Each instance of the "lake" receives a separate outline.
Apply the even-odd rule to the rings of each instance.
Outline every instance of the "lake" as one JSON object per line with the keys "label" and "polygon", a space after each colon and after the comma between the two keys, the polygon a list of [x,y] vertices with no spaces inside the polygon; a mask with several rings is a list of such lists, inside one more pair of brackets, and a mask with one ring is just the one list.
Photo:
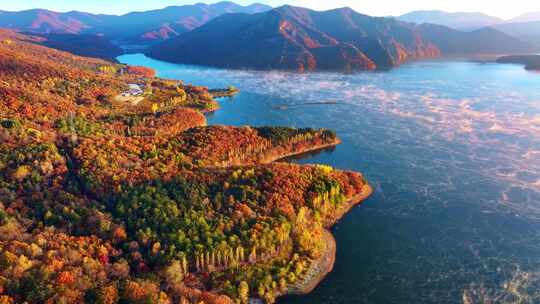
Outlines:
{"label": "lake", "polygon": [[344,142],[334,149],[310,155],[296,161],[302,163],[325,163],[341,169],[357,170],[363,173],[374,187],[375,194],[363,204],[353,209],[333,230],[338,245],[337,258],[334,270],[311,295],[281,299],[282,303],[540,303],[540,74],[525,71],[522,66],[472,62],[464,60],[414,62],[386,72],[368,72],[355,74],[236,71],[166,63],[150,59],[139,53],[118,57],[119,62],[155,68],[160,77],[176,79],[213,88],[238,87],[242,92],[232,99],[220,99],[222,109],[208,116],[209,124],[244,125],[281,125],[297,127],[331,128]]}

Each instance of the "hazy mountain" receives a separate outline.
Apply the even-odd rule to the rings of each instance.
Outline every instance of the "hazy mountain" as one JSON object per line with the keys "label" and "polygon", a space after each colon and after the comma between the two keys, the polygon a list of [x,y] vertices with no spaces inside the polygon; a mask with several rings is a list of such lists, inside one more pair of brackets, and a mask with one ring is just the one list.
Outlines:
{"label": "hazy mountain", "polygon": [[447,55],[491,54],[504,54],[527,53],[536,51],[536,49],[530,44],[492,28],[488,27],[469,32],[460,31],[440,25],[428,24],[423,24],[416,27],[424,39],[433,43],[440,49],[442,54]]}
{"label": "hazy mountain", "polygon": [[151,57],[174,62],[187,63],[239,68],[244,67],[263,69],[282,69],[305,70],[328,69],[348,70],[384,68],[398,65],[407,59],[439,56],[439,50],[431,44],[424,41],[412,25],[390,18],[377,18],[359,14],[349,8],[344,8],[320,12],[298,7],[284,6],[267,12],[252,15],[244,14],[230,14],[219,17],[201,27],[152,47],[148,53]]}
{"label": "hazy mountain", "polygon": [[527,22],[540,21],[540,12],[527,12],[529,13],[525,13],[517,17],[511,19],[506,22],[510,23],[518,23]]}
{"label": "hazy mountain", "polygon": [[400,20],[420,24],[426,23],[442,25],[456,29],[465,30],[472,30],[504,22],[502,19],[481,13],[475,13],[459,12],[453,13],[437,10],[426,10],[424,11],[415,11],[396,17]]}
{"label": "hazy mountain", "polygon": [[491,26],[492,27],[509,35],[519,38],[520,40],[535,44],[535,45],[540,47],[540,21],[533,21],[531,22],[508,23]]}
{"label": "hazy mountain", "polygon": [[232,2],[221,2],[214,4],[209,4],[200,3],[192,5],[172,6],[161,9],[141,12],[134,12],[119,16],[113,15],[93,14],[75,11],[62,13],[39,9],[16,12],[0,11],[0,27],[8,28],[26,32],[66,34],[99,34],[111,39],[125,39],[133,43],[143,43],[166,39],[198,27],[212,19],[223,14],[236,12],[255,13],[269,10],[271,7],[261,4],[255,4],[247,6],[238,5]]}
{"label": "hazy mountain", "polygon": [[503,32],[508,35],[515,37],[524,42],[540,46],[540,12],[530,12],[509,20],[505,20],[480,13],[452,13],[435,10],[429,11],[414,11],[396,18],[400,20],[421,24],[425,23],[442,25],[456,29],[469,31],[481,29],[488,26]]}

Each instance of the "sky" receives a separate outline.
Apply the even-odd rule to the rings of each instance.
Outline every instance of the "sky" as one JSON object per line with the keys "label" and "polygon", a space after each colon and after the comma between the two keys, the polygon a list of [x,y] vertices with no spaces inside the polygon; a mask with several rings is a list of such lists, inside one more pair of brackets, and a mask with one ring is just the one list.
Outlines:
{"label": "sky", "polygon": [[[453,12],[482,12],[505,19],[515,17],[525,12],[540,11],[540,0],[514,0],[510,1],[502,0],[375,0],[331,0],[263,0],[259,1],[249,0],[237,0],[233,2],[246,5],[255,2],[263,3],[272,6],[279,6],[285,4],[307,7],[318,10],[322,10],[348,6],[361,13],[376,16],[397,16],[415,10],[437,9]],[[198,2],[214,3],[219,1],[183,0],[24,0],[20,1],[8,0],[0,0],[0,10],[15,11],[34,8],[44,8],[61,12],[75,10],[95,13],[122,14],[132,11],[140,11],[161,8],[172,5],[192,4]]]}

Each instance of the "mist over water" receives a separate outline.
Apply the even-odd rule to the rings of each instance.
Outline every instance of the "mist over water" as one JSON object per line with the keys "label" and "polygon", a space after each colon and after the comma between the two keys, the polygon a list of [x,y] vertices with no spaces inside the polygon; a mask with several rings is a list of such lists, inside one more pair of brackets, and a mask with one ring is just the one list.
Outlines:
{"label": "mist over water", "polygon": [[375,189],[375,194],[361,206],[352,210],[333,230],[339,248],[335,269],[312,294],[304,297],[282,299],[283,303],[540,303],[540,74],[527,72],[521,66],[489,64],[461,61],[445,62],[441,61],[412,63],[390,71],[352,74],[323,73],[305,74],[275,72],[234,71],[164,63],[135,54],[118,57],[121,62],[154,67],[160,77],[180,79],[186,82],[216,88],[234,85],[242,91],[236,98],[221,100],[222,109],[207,117],[210,124],[247,125],[283,125],[299,127],[333,128],[344,142],[334,149],[301,159],[300,163],[326,163],[338,168],[362,171]]}

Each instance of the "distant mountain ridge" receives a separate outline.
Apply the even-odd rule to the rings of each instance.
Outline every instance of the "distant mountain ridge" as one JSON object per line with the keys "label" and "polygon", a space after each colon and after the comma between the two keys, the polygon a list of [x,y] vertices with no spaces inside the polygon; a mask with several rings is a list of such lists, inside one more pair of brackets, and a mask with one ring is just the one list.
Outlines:
{"label": "distant mountain ridge", "polygon": [[[212,4],[198,3],[140,12],[132,12],[121,16],[89,13],[74,11],[62,13],[39,9],[16,12],[0,11],[0,26],[40,36],[44,45],[86,56],[113,59],[124,51],[139,51],[150,46],[147,54],[152,57],[173,62],[198,64],[237,68],[311,70],[368,70],[389,68],[410,60],[458,54],[509,54],[534,52],[540,49],[540,22],[500,24],[468,31],[460,31],[447,26],[428,23],[415,23],[422,18],[440,23],[447,21],[467,27],[493,22],[501,22],[498,18],[476,13],[448,13],[440,11],[424,11],[407,14],[398,19],[366,16],[348,8],[319,11],[287,5],[274,9],[263,4],[255,4],[244,6],[225,1]],[[534,18],[534,13],[518,17],[525,21]],[[538,42],[537,48],[523,41]]]}
{"label": "distant mountain ridge", "polygon": [[530,21],[528,22],[523,22],[509,23],[499,24],[491,27],[507,34],[520,39],[520,40],[532,43],[540,49],[540,21]]}
{"label": "distant mountain ridge", "polygon": [[403,15],[395,17],[399,20],[420,24],[426,23],[442,25],[456,29],[463,30],[473,30],[485,27],[492,27],[503,26],[509,24],[523,24],[531,22],[540,22],[540,12],[529,12],[507,20],[485,14],[478,12],[448,12],[440,10],[419,10],[417,11],[412,11]]}
{"label": "distant mountain ridge", "polygon": [[115,15],[95,14],[74,11],[62,13],[41,9],[36,9],[17,12],[0,11],[0,27],[41,34],[74,34],[101,35],[111,39],[117,39],[124,40],[130,43],[152,43],[170,38],[191,30],[222,14],[240,12],[252,14],[268,10],[272,7],[262,4],[254,4],[247,6],[238,5],[232,2],[219,2],[214,4],[197,3],[192,5],[172,6],[161,9],[139,12],[133,12],[119,16]]}
{"label": "distant mountain ridge", "polygon": [[493,54],[497,55],[504,54],[513,54],[534,52],[539,50],[532,45],[521,40],[490,27],[486,27],[476,30],[468,32],[460,31],[440,25],[430,24],[422,24],[417,26],[418,30],[425,39],[435,44],[441,51],[442,55],[482,55]]}
{"label": "distant mountain ridge", "polygon": [[441,25],[455,29],[469,31],[474,31],[490,27],[509,35],[522,41],[540,47],[540,12],[534,12],[526,13],[512,19],[506,20],[480,13],[454,13],[436,10],[428,11],[414,11],[395,18],[403,21],[415,23],[419,25],[427,23],[432,24]]}
{"label": "distant mountain ridge", "polygon": [[531,12],[525,13],[521,15],[511,19],[506,22],[508,23],[516,23],[531,22],[540,21],[540,11],[536,11],[538,12]]}
{"label": "distant mountain ridge", "polygon": [[299,7],[283,6],[264,13],[250,15],[242,14],[230,14],[224,15],[194,30],[154,46],[147,51],[147,55],[154,58],[172,62],[216,66],[230,68],[287,69],[304,71],[321,70],[367,70],[397,66],[408,60],[437,57],[441,55],[462,54],[495,54],[531,51],[531,46],[494,29],[486,29],[470,32],[464,32],[438,25],[426,24],[418,25],[397,20],[393,18],[372,17],[360,14],[349,8],[337,9],[321,12]]}
{"label": "distant mountain ridge", "polygon": [[481,13],[461,12],[456,12],[454,13],[437,10],[424,10],[422,11],[413,11],[398,17],[397,19],[418,24],[428,23],[442,25],[456,29],[463,30],[472,30],[505,22],[500,18]]}

